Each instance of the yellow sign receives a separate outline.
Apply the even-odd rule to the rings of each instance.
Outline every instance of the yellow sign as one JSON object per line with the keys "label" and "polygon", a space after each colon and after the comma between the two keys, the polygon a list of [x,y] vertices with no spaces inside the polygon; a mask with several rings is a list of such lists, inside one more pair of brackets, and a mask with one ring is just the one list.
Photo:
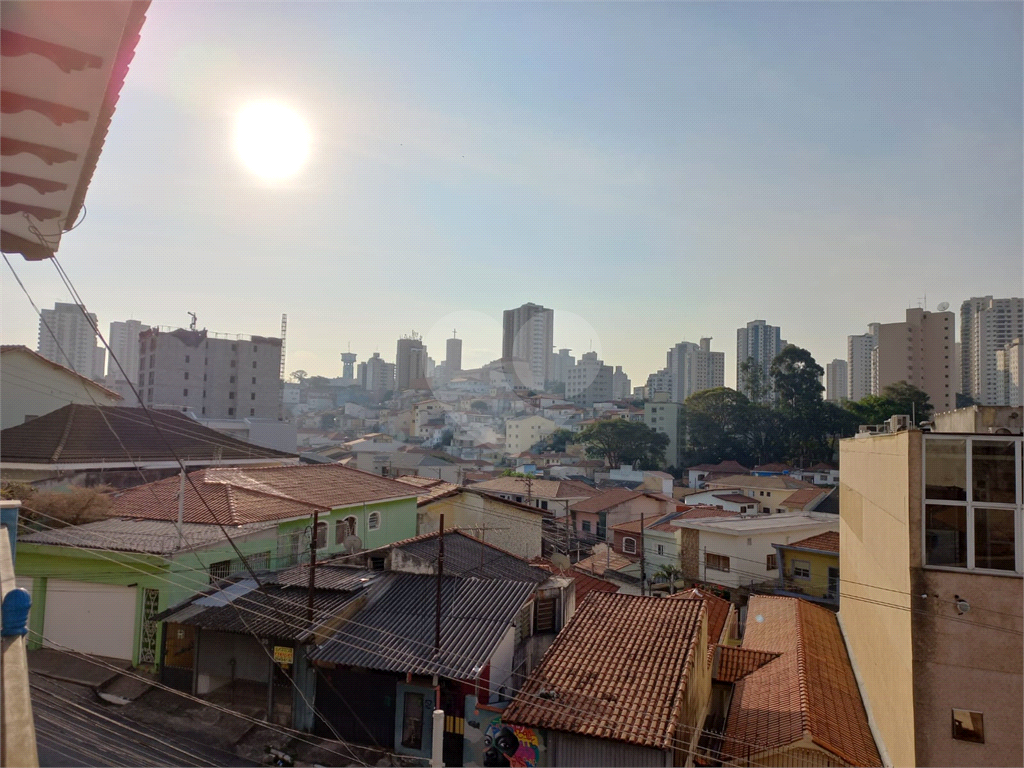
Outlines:
{"label": "yellow sign", "polygon": [[294,663],[294,649],[290,647],[274,646],[273,656],[275,662],[286,665],[290,665]]}

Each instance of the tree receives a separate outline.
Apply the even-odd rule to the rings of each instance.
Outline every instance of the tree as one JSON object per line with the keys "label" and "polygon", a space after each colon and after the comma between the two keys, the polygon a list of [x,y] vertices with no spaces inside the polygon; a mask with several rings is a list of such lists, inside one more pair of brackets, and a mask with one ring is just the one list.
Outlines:
{"label": "tree", "polygon": [[542,451],[550,451],[558,453],[564,452],[568,444],[574,441],[575,434],[570,430],[566,429],[557,429],[543,440],[540,444]]}
{"label": "tree", "polygon": [[682,575],[682,571],[676,566],[669,564],[663,564],[654,572],[653,576],[657,578],[662,579],[668,583],[669,594],[675,594],[676,590],[676,582]]}
{"label": "tree", "polygon": [[680,427],[683,434],[688,463],[719,462],[728,458],[743,462],[750,460],[746,439],[751,403],[744,394],[725,386],[696,392],[686,399],[681,415],[682,423]]}
{"label": "tree", "polygon": [[114,490],[111,486],[102,485],[91,487],[83,487],[73,486],[64,490],[42,491],[32,490],[27,499],[22,495],[22,514],[25,521],[31,523],[37,523],[47,527],[61,527],[65,525],[77,525],[106,519],[109,515],[111,500],[110,493]]}
{"label": "tree", "polygon": [[470,403],[470,409],[480,413],[487,413],[489,410],[488,406],[486,402],[481,400],[475,400]]}
{"label": "tree", "polygon": [[656,468],[664,463],[664,452],[670,442],[669,436],[659,432],[640,422],[632,422],[621,419],[608,419],[591,424],[576,435],[575,442],[587,445],[587,454],[593,458],[603,458],[612,467],[639,462],[642,468]]}
{"label": "tree", "polygon": [[821,401],[824,388],[820,382],[825,370],[816,362],[808,350],[789,344],[772,362],[770,368],[771,379],[780,402],[796,410]]}
{"label": "tree", "polygon": [[454,437],[454,433],[452,429],[447,429],[442,432],[439,443],[442,446],[450,446]]}
{"label": "tree", "polygon": [[882,393],[883,397],[892,402],[900,410],[896,412],[914,417],[919,421],[929,419],[934,409],[930,401],[929,395],[919,388],[904,381],[899,381],[884,387]]}
{"label": "tree", "polygon": [[320,376],[312,376],[308,378],[308,383],[312,386],[326,386],[330,384],[330,380],[326,377]]}
{"label": "tree", "polygon": [[306,371],[300,369],[300,370],[293,371],[290,375],[290,379],[300,384],[300,385],[309,377]]}
{"label": "tree", "polygon": [[771,394],[771,382],[766,376],[761,366],[756,363],[751,357],[740,363],[738,388],[746,394],[751,403],[758,405],[768,401]]}

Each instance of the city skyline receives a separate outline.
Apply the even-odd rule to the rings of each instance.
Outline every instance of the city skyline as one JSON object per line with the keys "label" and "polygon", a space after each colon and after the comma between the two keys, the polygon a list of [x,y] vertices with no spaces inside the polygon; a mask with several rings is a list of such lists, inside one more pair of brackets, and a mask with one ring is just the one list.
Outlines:
{"label": "city skyline", "polygon": [[[959,303],[972,296],[1021,295],[1021,7],[1016,4],[677,4],[663,5],[268,5],[243,16],[233,4],[152,6],[90,190],[86,219],[63,239],[58,257],[101,325],[136,317],[146,323],[186,327],[189,310],[212,332],[278,335],[281,313],[289,314],[287,368],[340,376],[348,341],[363,362],[376,350],[389,360],[397,337],[416,326],[437,359],[452,328],[460,328],[465,368],[499,356],[502,311],[530,301],[555,310],[554,347],[593,352],[640,383],[661,367],[665,348],[709,336],[727,355],[725,384],[735,386],[731,339],[737,328],[757,317],[782,328],[787,340],[811,351],[820,364],[844,355],[847,336],[863,333],[869,322],[897,322],[909,307]],[[255,177],[232,149],[234,119],[246,103],[281,98],[308,123],[311,139],[307,164],[290,180]],[[4,275],[3,342],[33,345],[38,323],[8,272]],[[15,268],[39,306],[69,300],[51,264],[14,261]],[[258,53],[270,44],[289,65],[271,67]],[[402,274],[409,278],[393,296],[387,286]]]}

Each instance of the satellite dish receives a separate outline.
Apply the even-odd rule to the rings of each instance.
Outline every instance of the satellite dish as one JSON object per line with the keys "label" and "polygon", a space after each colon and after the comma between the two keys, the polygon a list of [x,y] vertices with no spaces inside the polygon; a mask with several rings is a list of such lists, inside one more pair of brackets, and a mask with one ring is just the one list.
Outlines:
{"label": "satellite dish", "polygon": [[360,537],[353,535],[347,535],[344,540],[344,545],[346,554],[356,554],[362,550],[362,543]]}
{"label": "satellite dish", "polygon": [[937,311],[939,312],[943,312],[949,309],[949,303],[947,302],[941,302],[937,307]]}
{"label": "satellite dish", "polygon": [[569,570],[571,567],[571,563],[569,559],[566,555],[560,553],[556,553],[551,556],[552,565],[561,570]]}

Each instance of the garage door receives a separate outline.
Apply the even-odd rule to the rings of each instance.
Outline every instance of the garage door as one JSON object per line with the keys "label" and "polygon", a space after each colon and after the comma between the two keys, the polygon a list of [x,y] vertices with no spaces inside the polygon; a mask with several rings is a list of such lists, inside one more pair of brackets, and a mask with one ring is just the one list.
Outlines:
{"label": "garage door", "polygon": [[136,588],[87,583],[54,579],[47,580],[44,626],[44,646],[69,648],[80,652],[130,660],[133,655],[136,611]]}

